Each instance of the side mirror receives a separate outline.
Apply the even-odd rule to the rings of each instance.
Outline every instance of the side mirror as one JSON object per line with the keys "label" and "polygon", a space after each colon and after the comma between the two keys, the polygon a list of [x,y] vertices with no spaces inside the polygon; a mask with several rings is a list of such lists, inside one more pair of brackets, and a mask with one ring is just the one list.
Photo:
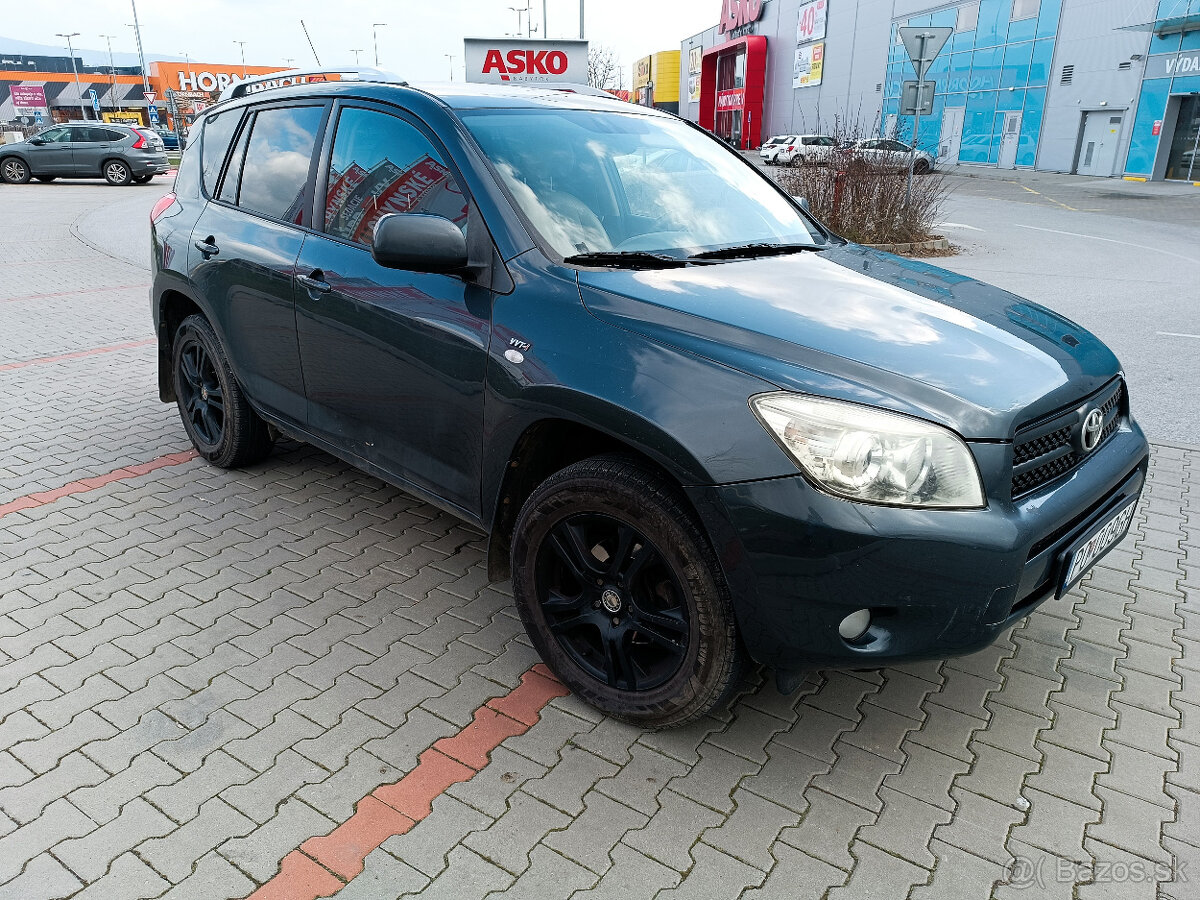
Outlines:
{"label": "side mirror", "polygon": [[809,202],[806,197],[794,197],[801,209],[806,212],[810,212],[810,206]]}
{"label": "side mirror", "polygon": [[468,248],[464,234],[458,226],[445,217],[423,214],[388,214],[381,218],[375,228],[371,251],[376,262],[385,267],[420,272],[449,274],[460,273],[468,268]]}
{"label": "side mirror", "polygon": [[45,139],[38,137],[33,137],[27,140],[29,144],[36,146],[40,146],[44,145],[48,143]]}

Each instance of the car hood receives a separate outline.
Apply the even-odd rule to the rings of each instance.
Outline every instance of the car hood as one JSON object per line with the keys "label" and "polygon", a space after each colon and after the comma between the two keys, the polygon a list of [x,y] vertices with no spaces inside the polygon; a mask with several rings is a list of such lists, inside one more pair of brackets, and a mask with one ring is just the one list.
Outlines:
{"label": "car hood", "polygon": [[1013,294],[934,266],[850,244],[823,251],[676,269],[643,271],[579,271],[582,300],[590,313],[614,325],[724,363],[784,388],[884,407],[946,424],[968,439],[1008,440],[1021,423],[1077,402],[1112,379],[1120,371],[1117,359],[1101,341],[1068,319]]}

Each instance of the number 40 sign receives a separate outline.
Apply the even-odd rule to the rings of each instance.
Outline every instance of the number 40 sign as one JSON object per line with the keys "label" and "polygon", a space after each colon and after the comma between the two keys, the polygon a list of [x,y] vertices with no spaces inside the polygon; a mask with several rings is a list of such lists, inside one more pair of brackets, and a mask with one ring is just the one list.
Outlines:
{"label": "number 40 sign", "polygon": [[828,0],[808,0],[800,5],[797,30],[797,45],[804,44],[809,42],[823,40],[826,35],[826,29],[828,6]]}

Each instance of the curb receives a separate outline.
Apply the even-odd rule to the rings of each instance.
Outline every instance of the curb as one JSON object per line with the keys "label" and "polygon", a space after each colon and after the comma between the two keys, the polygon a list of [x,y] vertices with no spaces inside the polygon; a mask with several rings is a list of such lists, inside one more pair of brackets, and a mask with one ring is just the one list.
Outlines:
{"label": "curb", "polygon": [[950,250],[950,242],[945,238],[936,238],[927,241],[890,244],[865,244],[869,248],[885,252],[896,253],[927,252],[931,251]]}

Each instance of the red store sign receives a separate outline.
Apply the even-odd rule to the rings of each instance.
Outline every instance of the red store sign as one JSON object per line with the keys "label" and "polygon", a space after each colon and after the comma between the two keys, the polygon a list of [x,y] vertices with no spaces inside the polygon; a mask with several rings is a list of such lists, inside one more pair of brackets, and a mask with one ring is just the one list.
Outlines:
{"label": "red store sign", "polygon": [[718,92],[717,97],[717,110],[743,109],[745,105],[745,89],[733,89],[724,91]]}
{"label": "red store sign", "polygon": [[724,34],[759,20],[762,16],[764,0],[723,0],[721,16],[719,23],[719,33]]}

